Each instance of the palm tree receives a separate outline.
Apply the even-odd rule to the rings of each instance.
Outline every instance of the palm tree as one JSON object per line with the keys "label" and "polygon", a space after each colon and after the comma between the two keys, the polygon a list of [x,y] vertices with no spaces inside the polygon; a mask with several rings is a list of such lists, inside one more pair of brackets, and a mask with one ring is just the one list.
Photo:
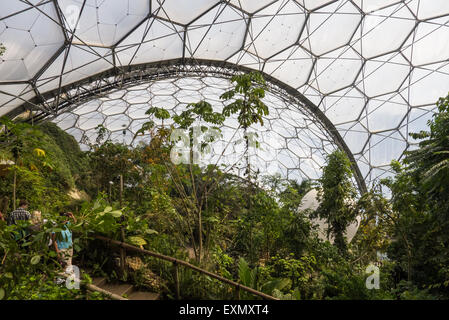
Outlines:
{"label": "palm tree", "polygon": [[445,200],[448,198],[449,184],[449,95],[439,100],[437,104],[439,112],[434,115],[432,120],[427,121],[431,131],[422,131],[419,133],[410,134],[414,139],[423,139],[419,144],[419,149],[408,152],[405,159],[405,163],[409,165],[410,169],[415,170],[421,180],[424,191],[432,197]]}

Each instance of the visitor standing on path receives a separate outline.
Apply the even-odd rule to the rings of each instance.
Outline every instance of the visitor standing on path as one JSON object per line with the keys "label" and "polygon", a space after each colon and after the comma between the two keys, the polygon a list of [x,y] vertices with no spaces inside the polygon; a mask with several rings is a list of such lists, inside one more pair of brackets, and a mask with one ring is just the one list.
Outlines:
{"label": "visitor standing on path", "polygon": [[[29,211],[27,210],[29,205],[28,201],[23,199],[19,201],[19,207],[15,210],[10,213],[9,218],[8,224],[11,225],[17,225],[18,220],[19,221],[27,221],[31,220],[31,215]],[[26,228],[20,228],[16,231],[14,235],[14,239],[18,242],[19,242],[23,245],[25,243],[26,239],[30,234],[29,230]],[[26,250],[28,250],[28,247],[25,247]]]}
{"label": "visitor standing on path", "polygon": [[57,235],[53,233],[52,236],[53,244],[59,260],[63,268],[67,268],[67,267],[72,265],[73,248],[72,233],[69,228],[71,223],[70,222],[70,217],[76,224],[76,219],[72,212],[66,213],[60,213],[61,216],[66,218],[63,222],[64,225],[62,231]]}
{"label": "visitor standing on path", "polygon": [[29,205],[28,201],[24,200],[20,200],[18,208],[10,213],[9,218],[9,225],[16,224],[17,224],[17,221],[27,221],[31,219],[31,215],[29,211],[27,210]]}

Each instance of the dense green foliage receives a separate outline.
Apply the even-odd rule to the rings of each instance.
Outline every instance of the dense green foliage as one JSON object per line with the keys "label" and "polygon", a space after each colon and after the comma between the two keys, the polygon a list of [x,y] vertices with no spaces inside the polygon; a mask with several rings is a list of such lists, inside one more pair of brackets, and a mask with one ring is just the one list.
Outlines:
{"label": "dense green foliage", "polygon": [[[45,210],[51,210],[65,205],[68,200],[67,191],[75,186],[75,179],[84,168],[79,167],[79,172],[76,171],[76,167],[72,167],[72,162],[67,159],[72,155],[81,163],[86,156],[72,152],[80,149],[72,137],[56,128],[54,124],[46,124],[34,127],[24,124],[14,124],[5,118],[0,121],[8,130],[1,133],[0,138],[1,151],[0,159],[10,161],[13,165],[3,166],[0,188],[2,195],[9,198],[3,202],[8,202],[12,208],[12,199],[14,174],[16,175],[17,191],[16,199],[27,199],[34,204],[34,209]],[[46,133],[51,130],[58,130],[59,136],[56,140],[53,135]],[[7,206],[0,209],[6,211]],[[66,141],[65,144],[58,141]]]}
{"label": "dense green foliage", "polygon": [[430,131],[417,134],[413,136],[422,140],[419,144],[419,148],[409,153],[406,158],[402,167],[398,162],[394,164],[396,176],[384,182],[393,193],[392,204],[395,215],[395,228],[393,236],[395,240],[389,251],[389,255],[398,262],[407,273],[407,280],[420,288],[426,288],[439,295],[447,296],[449,292],[449,236],[447,232],[449,224],[449,117],[449,96],[438,101],[438,111],[428,123]]}
{"label": "dense green foliage", "polygon": [[315,214],[326,221],[328,225],[327,236],[331,234],[334,236],[335,244],[344,256],[347,251],[347,246],[344,237],[345,232],[351,222],[355,220],[357,212],[353,208],[356,192],[351,181],[352,173],[349,160],[343,152],[338,150],[329,155],[327,165],[324,169],[322,177],[318,180],[321,186],[318,196],[320,204]]}
{"label": "dense green foliage", "polygon": [[[103,274],[110,278],[130,281],[145,289],[161,292],[164,298],[175,298],[173,264],[138,254],[130,254],[126,273],[122,274],[117,264],[120,255],[117,250],[95,239],[92,235],[102,235],[193,263],[227,278],[282,299],[448,299],[449,273],[448,237],[449,211],[449,97],[438,101],[439,111],[429,123],[429,131],[413,135],[420,141],[418,149],[409,153],[403,162],[392,162],[395,175],[382,181],[365,195],[358,195],[354,188],[349,161],[344,153],[337,150],[329,155],[321,178],[315,182],[282,180],[279,176],[258,177],[249,175],[245,178],[230,174],[227,168],[212,165],[201,167],[193,161],[193,148],[188,163],[174,163],[169,159],[176,140],[169,139],[175,128],[189,130],[188,145],[192,145],[195,123],[219,129],[225,119],[234,113],[241,117],[241,128],[247,130],[252,123],[261,122],[268,111],[260,100],[264,95],[265,82],[256,73],[233,79],[237,87],[221,96],[226,101],[233,99],[222,113],[215,112],[207,101],[191,103],[181,115],[171,115],[162,108],[151,107],[147,112],[149,119],[140,132],[149,134],[149,140],[133,148],[104,139],[105,127],[98,126],[98,137],[88,152],[82,152],[73,138],[51,123],[32,125],[1,119],[5,129],[0,134],[0,157],[5,163],[0,170],[1,211],[5,214],[13,210],[13,189],[15,180],[16,200],[27,199],[31,204],[30,210],[40,210],[45,220],[26,241],[16,242],[12,236],[30,227],[30,223],[10,226],[0,220],[0,299],[101,299],[82,290],[70,290],[53,282],[60,270],[55,252],[47,245],[50,235],[61,231],[60,211],[72,210],[78,220],[74,226],[74,263],[90,271],[92,275]],[[179,268],[181,298],[216,299],[233,299],[236,293],[229,286],[186,268]],[[374,263],[380,266],[380,289],[368,289],[366,268]],[[302,200],[312,188],[317,189],[320,204],[317,210],[301,209]],[[345,229],[360,216],[361,224],[355,237],[348,243]],[[328,239],[320,238],[316,217],[326,220]],[[88,194],[82,199],[73,199],[68,193],[77,189]],[[154,118],[165,120],[172,118],[173,126],[155,125]],[[251,295],[240,291],[241,298],[252,299]],[[382,191],[388,190],[392,197],[385,198]],[[90,282],[86,274],[82,281]]]}

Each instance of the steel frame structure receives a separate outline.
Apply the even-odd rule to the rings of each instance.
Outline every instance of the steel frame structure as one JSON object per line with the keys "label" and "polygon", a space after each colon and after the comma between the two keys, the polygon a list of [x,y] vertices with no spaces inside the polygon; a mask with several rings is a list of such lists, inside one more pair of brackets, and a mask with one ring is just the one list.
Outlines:
{"label": "steel frame structure", "polygon": [[[55,105],[51,112],[39,108],[33,117],[33,121],[42,121],[48,118],[72,109],[92,99],[103,96],[113,90],[122,89],[145,82],[190,76],[196,77],[209,76],[230,79],[233,75],[253,71],[248,68],[227,62],[196,59],[174,59],[174,60],[130,66],[125,68],[113,68],[109,70],[45,93],[7,115],[12,118],[25,111],[35,109],[35,105],[42,103],[46,105]],[[298,91],[267,74],[263,74],[268,84],[269,91],[296,106],[309,115],[338,147],[346,153],[350,161],[356,182],[361,193],[367,192],[367,187],[353,155],[338,131],[333,124],[318,107]]]}
{"label": "steel frame structure", "polygon": [[[14,117],[25,111],[34,111],[34,121],[54,117],[87,101],[117,89],[148,81],[188,76],[230,78],[234,73],[260,70],[270,84],[270,91],[304,111],[350,159],[360,191],[366,191],[366,184],[389,172],[389,161],[400,158],[415,143],[408,134],[422,130],[434,112],[436,100],[448,91],[449,71],[449,48],[446,44],[449,36],[449,3],[444,0],[386,0],[380,1],[346,0],[204,0],[193,2],[170,0],[125,0],[118,2],[83,0],[8,0],[0,4],[0,44],[5,42],[8,51],[0,61],[0,114]],[[74,5],[79,9],[73,17],[68,7]],[[172,41],[177,46],[169,50]]]}

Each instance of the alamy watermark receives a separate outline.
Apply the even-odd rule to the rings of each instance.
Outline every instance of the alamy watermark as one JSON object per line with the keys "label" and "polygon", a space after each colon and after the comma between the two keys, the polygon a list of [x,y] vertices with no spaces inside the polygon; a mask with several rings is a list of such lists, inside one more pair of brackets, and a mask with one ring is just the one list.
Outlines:
{"label": "alamy watermark", "polygon": [[375,289],[380,289],[380,271],[379,267],[373,264],[369,264],[371,265],[368,265],[365,271],[365,273],[370,275],[366,278],[365,284],[366,288],[370,290]]}
{"label": "alamy watermark", "polygon": [[65,284],[67,289],[72,290],[70,289],[75,289],[79,290],[80,288],[80,269],[75,265],[70,265],[66,267],[65,273],[69,275],[66,279]]}
{"label": "alamy watermark", "polygon": [[80,28],[80,21],[79,21],[81,10],[79,6],[75,5],[69,5],[64,8],[63,9],[64,15],[66,19],[66,23],[68,27],[71,31],[79,30]]}
{"label": "alamy watermark", "polygon": [[63,284],[65,283],[66,288],[70,290],[74,289],[79,290],[80,288],[80,270],[78,266],[74,265],[70,265],[66,267],[66,268],[63,275],[62,274],[56,279],[55,283],[58,284]]}

